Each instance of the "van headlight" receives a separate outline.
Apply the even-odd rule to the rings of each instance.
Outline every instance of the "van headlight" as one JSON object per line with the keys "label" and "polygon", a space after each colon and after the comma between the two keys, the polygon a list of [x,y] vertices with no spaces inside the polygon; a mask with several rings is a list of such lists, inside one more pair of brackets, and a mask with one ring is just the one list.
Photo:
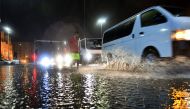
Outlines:
{"label": "van headlight", "polygon": [[40,65],[41,65],[45,67],[49,67],[51,64],[50,58],[48,57],[43,57],[40,61]]}
{"label": "van headlight", "polygon": [[190,29],[186,30],[178,30],[173,32],[172,37],[173,40],[178,40],[176,41],[185,40],[190,40]]}
{"label": "van headlight", "polygon": [[56,64],[54,59],[52,57],[50,60],[50,65],[53,66]]}
{"label": "van headlight", "polygon": [[64,63],[64,59],[62,55],[61,56],[60,54],[56,56],[56,63],[58,68],[61,69],[62,69]]}
{"label": "van headlight", "polygon": [[63,56],[61,55],[57,55],[56,57],[56,61],[58,64],[62,64],[64,60]]}
{"label": "van headlight", "polygon": [[66,54],[64,58],[65,64],[65,66],[70,67],[68,66],[72,66],[71,65],[73,61],[73,60],[72,56],[70,54]]}
{"label": "van headlight", "polygon": [[88,52],[86,52],[85,57],[86,60],[89,61],[92,59],[92,54]]}

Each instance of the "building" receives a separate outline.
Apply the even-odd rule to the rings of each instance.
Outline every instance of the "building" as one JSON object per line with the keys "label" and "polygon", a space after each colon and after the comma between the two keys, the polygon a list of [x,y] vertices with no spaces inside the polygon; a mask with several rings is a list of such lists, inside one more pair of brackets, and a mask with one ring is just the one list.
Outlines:
{"label": "building", "polygon": [[1,60],[7,60],[12,61],[13,59],[13,49],[11,39],[8,34],[4,33],[6,32],[1,31],[0,34],[1,42],[0,46],[0,50]]}
{"label": "building", "polygon": [[14,42],[13,45],[14,54],[14,58],[19,60],[20,62],[20,63],[24,64],[32,62],[33,50],[33,43],[31,42]]}

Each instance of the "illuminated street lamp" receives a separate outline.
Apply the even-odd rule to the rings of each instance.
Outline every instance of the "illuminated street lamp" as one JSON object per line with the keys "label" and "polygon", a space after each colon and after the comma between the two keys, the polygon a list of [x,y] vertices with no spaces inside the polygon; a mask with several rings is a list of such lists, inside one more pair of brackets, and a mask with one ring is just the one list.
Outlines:
{"label": "illuminated street lamp", "polygon": [[103,34],[102,33],[102,28],[103,24],[107,23],[106,22],[106,18],[99,18],[97,22],[97,24],[101,26],[101,38]]}
{"label": "illuminated street lamp", "polygon": [[3,27],[4,31],[8,34],[8,59],[9,57],[9,45],[10,47],[9,43],[10,45],[9,39],[10,41],[10,34],[12,33],[12,29],[10,27],[6,26]]}
{"label": "illuminated street lamp", "polygon": [[3,28],[5,32],[8,32],[6,33],[11,34],[12,33],[12,29],[10,27],[6,26],[3,27]]}

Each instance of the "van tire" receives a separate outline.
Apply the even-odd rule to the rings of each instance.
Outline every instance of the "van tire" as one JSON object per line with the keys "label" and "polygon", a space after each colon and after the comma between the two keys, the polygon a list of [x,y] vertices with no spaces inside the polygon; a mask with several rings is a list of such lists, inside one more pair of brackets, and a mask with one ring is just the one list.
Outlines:
{"label": "van tire", "polygon": [[157,61],[159,58],[160,57],[158,51],[157,50],[153,48],[148,48],[150,49],[145,50],[142,57],[142,61],[145,62],[152,62],[150,63]]}

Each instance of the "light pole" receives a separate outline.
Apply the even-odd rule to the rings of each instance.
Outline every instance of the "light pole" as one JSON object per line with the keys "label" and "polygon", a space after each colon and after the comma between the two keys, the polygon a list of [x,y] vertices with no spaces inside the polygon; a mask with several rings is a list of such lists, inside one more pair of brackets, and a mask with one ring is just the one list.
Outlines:
{"label": "light pole", "polygon": [[102,28],[103,24],[107,23],[106,22],[106,18],[99,18],[97,22],[97,25],[98,23],[101,27],[101,38],[103,34],[102,32]]}
{"label": "light pole", "polygon": [[83,11],[84,15],[83,17],[84,17],[83,21],[84,19],[83,23],[84,23],[83,27],[84,25],[84,38],[85,38],[87,33],[86,32],[86,0],[82,1],[84,2],[83,7],[84,5],[83,9],[84,13]]}
{"label": "light pole", "polygon": [[8,59],[10,59],[9,54],[9,48],[10,44],[9,46],[10,41],[9,43],[10,37],[9,39],[11,32],[12,34],[12,29],[10,27],[6,26],[3,27],[4,31],[8,34]]}

